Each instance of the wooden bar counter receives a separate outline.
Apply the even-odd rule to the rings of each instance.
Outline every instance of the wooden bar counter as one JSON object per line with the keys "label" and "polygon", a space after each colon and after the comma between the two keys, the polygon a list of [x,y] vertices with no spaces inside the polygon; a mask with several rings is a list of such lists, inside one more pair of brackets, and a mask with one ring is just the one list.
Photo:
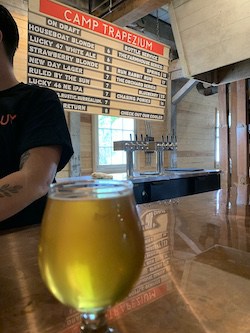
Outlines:
{"label": "wooden bar counter", "polygon": [[[119,329],[120,333],[250,333],[250,218],[249,189],[246,185],[225,190],[218,190],[184,197],[138,205],[139,212],[144,230],[146,246],[145,264],[140,278],[128,298],[113,307],[108,314],[111,324]],[[74,310],[62,305],[50,295],[40,277],[37,260],[40,226],[31,226],[23,229],[2,232],[0,236],[0,333],[79,333],[79,314]]]}

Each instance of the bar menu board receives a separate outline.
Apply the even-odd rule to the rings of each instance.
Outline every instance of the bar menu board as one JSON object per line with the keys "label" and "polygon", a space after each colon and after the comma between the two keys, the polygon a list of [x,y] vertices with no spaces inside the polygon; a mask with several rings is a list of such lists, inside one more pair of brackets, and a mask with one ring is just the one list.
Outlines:
{"label": "bar menu board", "polygon": [[169,57],[169,47],[165,45],[133,32],[72,8],[50,0],[34,0],[29,2],[28,43],[28,83],[51,88],[56,91],[66,111],[80,112],[137,118],[148,120],[163,120],[166,101],[166,95]]}

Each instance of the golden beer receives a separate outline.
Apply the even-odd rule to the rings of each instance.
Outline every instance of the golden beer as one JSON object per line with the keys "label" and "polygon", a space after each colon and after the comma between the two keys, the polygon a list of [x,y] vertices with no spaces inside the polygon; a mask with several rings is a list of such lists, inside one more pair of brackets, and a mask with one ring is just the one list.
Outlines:
{"label": "golden beer", "polygon": [[86,311],[103,309],[126,297],[141,272],[144,256],[144,242],[142,232],[133,197],[131,191],[119,195],[119,190],[115,193],[98,193],[95,198],[86,196],[79,198],[78,192],[74,196],[63,195],[63,198],[53,193],[49,196],[42,224],[42,230],[39,249],[39,264],[43,279],[51,292],[62,303],[71,306],[80,311]]}

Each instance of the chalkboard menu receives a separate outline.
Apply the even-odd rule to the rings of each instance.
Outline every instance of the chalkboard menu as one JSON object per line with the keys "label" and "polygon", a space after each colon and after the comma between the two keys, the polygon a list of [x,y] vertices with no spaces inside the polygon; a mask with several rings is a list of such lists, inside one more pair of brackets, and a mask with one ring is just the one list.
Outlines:
{"label": "chalkboard menu", "polygon": [[130,30],[122,28],[93,16],[51,0],[34,0],[29,2],[28,43],[28,83],[51,88],[56,91],[64,107],[65,111],[82,112],[93,114],[102,114],[151,120],[163,120],[166,101],[166,95],[169,57],[169,47]]}

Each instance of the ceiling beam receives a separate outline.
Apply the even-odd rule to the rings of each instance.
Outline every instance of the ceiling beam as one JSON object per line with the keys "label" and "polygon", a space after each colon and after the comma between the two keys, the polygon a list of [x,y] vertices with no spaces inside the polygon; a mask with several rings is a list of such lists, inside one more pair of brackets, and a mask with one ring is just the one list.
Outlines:
{"label": "ceiling beam", "polygon": [[177,104],[193,87],[197,83],[196,80],[192,79],[191,79],[172,97],[172,102],[173,104]]}
{"label": "ceiling beam", "polygon": [[112,22],[119,26],[124,27],[136,21],[163,6],[169,4],[172,0],[127,0],[116,6],[115,10],[106,15],[103,19],[107,21]]}
{"label": "ceiling beam", "polygon": [[229,65],[207,72],[196,75],[193,78],[197,80],[217,85],[230,83],[232,82],[250,78],[250,59],[246,59],[246,60],[233,64]]}

